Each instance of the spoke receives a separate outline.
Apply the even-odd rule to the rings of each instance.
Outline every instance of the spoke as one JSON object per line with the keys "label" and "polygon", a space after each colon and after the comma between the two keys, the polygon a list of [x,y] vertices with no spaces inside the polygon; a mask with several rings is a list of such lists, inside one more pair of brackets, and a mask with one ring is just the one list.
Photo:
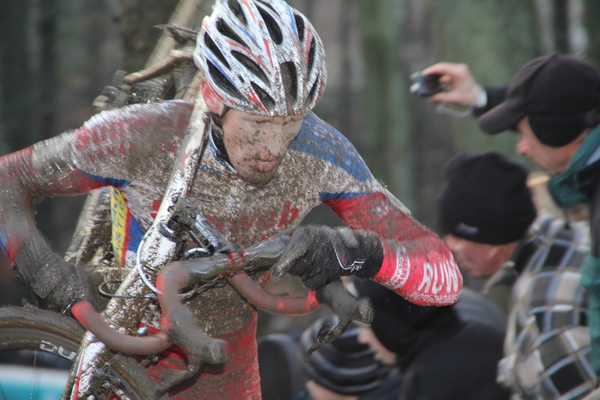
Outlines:
{"label": "spoke", "polygon": [[32,369],[31,383],[30,390],[30,400],[34,399],[33,398],[34,384],[35,378],[35,374],[37,362],[37,355],[38,353],[36,349],[34,352],[34,357]]}

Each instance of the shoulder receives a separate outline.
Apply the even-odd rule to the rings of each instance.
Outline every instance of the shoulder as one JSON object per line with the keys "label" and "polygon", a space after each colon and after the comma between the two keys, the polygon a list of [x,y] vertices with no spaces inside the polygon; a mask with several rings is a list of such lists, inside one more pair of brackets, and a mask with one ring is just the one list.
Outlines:
{"label": "shoulder", "polygon": [[141,168],[140,163],[134,163],[124,160],[135,154],[140,157],[163,156],[172,157],[177,151],[188,126],[193,105],[182,101],[168,101],[156,103],[137,104],[99,113],[86,122],[82,127],[72,132],[68,139],[75,156],[74,160],[78,168],[98,175],[109,176],[115,176],[126,168]]}
{"label": "shoulder", "polygon": [[294,141],[290,144],[290,149],[310,155],[342,169],[349,173],[359,180],[362,181],[369,179],[371,174],[359,153],[349,140],[336,129],[316,116],[313,112],[309,111],[306,116],[300,132]]}
{"label": "shoulder", "polygon": [[143,104],[135,104],[112,110],[104,111],[94,116],[84,123],[81,131],[92,130],[103,130],[107,131],[108,126],[113,133],[126,131],[127,130],[140,131],[148,131],[169,129],[174,130],[185,130],[188,124],[193,108],[193,104],[178,100],[160,102]]}

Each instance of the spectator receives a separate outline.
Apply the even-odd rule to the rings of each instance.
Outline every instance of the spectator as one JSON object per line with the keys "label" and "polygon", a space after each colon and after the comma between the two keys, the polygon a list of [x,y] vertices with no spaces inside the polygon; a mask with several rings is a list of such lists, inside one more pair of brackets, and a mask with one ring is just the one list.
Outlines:
{"label": "spectator", "polygon": [[[509,392],[496,383],[496,365],[502,357],[502,345],[506,323],[504,316],[489,302],[479,294],[464,287],[457,303],[449,307],[430,307],[413,305],[385,288],[381,289],[364,280],[354,280],[354,286],[358,295],[369,297],[373,302],[375,313],[371,328],[377,339],[384,347],[397,355],[397,362],[401,376],[399,400],[423,400],[427,399],[462,400],[482,400],[509,399]],[[370,347],[377,348],[377,343],[369,342]]]}
{"label": "spectator", "polygon": [[[346,332],[334,341],[320,347],[313,353],[307,362],[302,363],[303,370],[307,378],[306,387],[312,400],[396,400],[399,393],[398,371],[393,369],[391,365],[380,362],[377,358],[377,353],[370,349],[368,345],[360,343],[358,337],[362,328],[353,323]],[[319,330],[324,326],[334,326],[338,324],[337,317],[321,318],[304,331],[300,339],[300,343],[305,354],[316,340]]]}
{"label": "spectator", "polygon": [[[527,172],[522,166],[509,160],[496,151],[482,154],[472,154],[462,153],[450,160],[445,169],[445,182],[438,196],[437,203],[440,229],[445,233],[445,240],[457,258],[460,267],[470,278],[488,278],[498,273],[493,282],[501,277],[514,276],[514,263],[510,260],[537,215],[530,191],[526,186]],[[489,298],[505,313],[508,313],[508,303],[509,289]]]}
{"label": "spectator", "polygon": [[324,326],[333,326],[338,324],[337,316],[332,316],[320,318],[302,332],[300,339],[287,334],[270,334],[258,339],[258,352],[261,381],[261,389],[263,400],[299,400],[303,399],[320,400],[396,400],[399,393],[399,386],[396,369],[377,360],[376,353],[366,345],[359,342],[358,337],[361,328],[353,323],[348,330],[337,339],[316,349],[308,360],[305,355],[316,340],[319,330]]}
{"label": "spectator", "polygon": [[505,343],[505,357],[500,364],[498,380],[513,390],[517,399],[577,399],[589,392],[596,384],[590,361],[589,329],[587,325],[588,303],[585,291],[578,285],[582,261],[589,251],[588,225],[584,223],[568,224],[542,215],[534,225],[535,211],[526,181],[526,169],[496,152],[477,154],[462,153],[450,160],[445,169],[445,182],[438,197],[438,211],[441,227],[446,233],[445,239],[453,251],[458,262],[467,273],[476,276],[491,277],[490,283],[515,282]]}
{"label": "spectator", "polygon": [[303,374],[301,367],[303,356],[302,350],[296,339],[288,334],[279,333],[275,333],[260,337],[257,341],[258,350],[258,359],[262,400],[299,400],[308,399],[308,393],[305,387],[306,379]]}

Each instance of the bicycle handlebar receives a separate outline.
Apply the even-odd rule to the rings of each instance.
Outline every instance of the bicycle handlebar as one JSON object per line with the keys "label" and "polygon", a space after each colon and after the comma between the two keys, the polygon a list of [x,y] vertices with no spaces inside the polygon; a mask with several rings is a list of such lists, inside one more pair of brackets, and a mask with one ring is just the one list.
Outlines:
{"label": "bicycle handlebar", "polygon": [[111,327],[94,308],[88,301],[81,301],[72,306],[71,310],[76,319],[83,325],[85,329],[93,333],[95,337],[109,348],[113,350],[129,354],[146,355],[160,353],[172,345],[167,339],[167,334],[161,330],[154,335],[142,337],[143,336],[134,337],[119,332]]}
{"label": "bicycle handlebar", "polygon": [[252,305],[270,313],[284,315],[306,315],[325,303],[339,318],[339,324],[334,327],[323,327],[318,335],[317,341],[308,352],[308,357],[317,348],[333,340],[344,332],[353,320],[369,324],[373,318],[371,303],[366,299],[357,299],[347,292],[340,280],[331,283],[316,291],[310,291],[307,296],[296,298],[288,298],[270,294],[261,289],[246,273],[244,269],[256,271],[274,263],[278,259],[289,240],[288,236],[283,235],[268,240],[252,248],[229,254],[217,254],[211,257],[184,261],[175,261],[168,264],[158,273],[156,284],[162,315],[160,331],[155,335],[142,337],[128,336],[115,330],[86,302],[80,302],[72,307],[73,314],[82,325],[109,348],[123,353],[148,355],[161,352],[173,344],[179,345],[187,352],[190,363],[190,370],[205,362],[216,364],[224,362],[224,341],[206,336],[195,324],[192,314],[182,305],[178,294],[179,290],[196,283],[208,282],[217,278],[225,279]]}

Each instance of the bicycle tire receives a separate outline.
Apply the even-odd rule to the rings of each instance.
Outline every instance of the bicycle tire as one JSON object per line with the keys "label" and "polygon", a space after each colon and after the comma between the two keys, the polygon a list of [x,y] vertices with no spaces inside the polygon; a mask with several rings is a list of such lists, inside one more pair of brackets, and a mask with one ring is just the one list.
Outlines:
{"label": "bicycle tire", "polygon": [[[75,360],[85,329],[74,319],[55,312],[38,309],[34,307],[11,307],[0,307],[0,351],[7,350],[35,350],[59,356],[72,362]],[[162,395],[156,383],[150,379],[144,368],[139,365],[133,358],[120,354],[115,354],[104,374],[111,383],[111,390],[123,399],[137,400],[154,399],[167,400],[168,396]],[[104,393],[95,398],[106,398],[106,394]]]}

